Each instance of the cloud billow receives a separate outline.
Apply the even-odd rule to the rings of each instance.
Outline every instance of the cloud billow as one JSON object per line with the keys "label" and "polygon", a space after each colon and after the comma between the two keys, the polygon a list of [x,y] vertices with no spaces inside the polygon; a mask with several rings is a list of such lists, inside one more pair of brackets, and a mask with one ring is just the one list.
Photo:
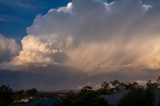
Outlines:
{"label": "cloud billow", "polygon": [[[27,28],[28,35],[25,38],[31,35],[38,39],[43,37],[45,39],[50,39],[50,41],[42,41],[41,44],[34,48],[41,47],[43,44],[52,43],[56,41],[59,42],[55,45],[54,43],[51,47],[47,47],[48,50],[51,50],[56,47],[59,51],[63,52],[67,58],[63,64],[86,70],[92,71],[97,68],[105,70],[106,69],[116,69],[127,66],[134,67],[145,67],[153,69],[155,68],[159,68],[158,64],[159,60],[158,56],[159,49],[157,50],[160,38],[159,37],[159,27],[160,27],[158,10],[157,1],[153,1],[152,3],[145,2],[143,3],[139,0],[121,0],[108,3],[102,0],[74,0],[65,7],[61,7],[57,9],[50,9],[44,16],[38,15],[31,26]],[[56,56],[50,56],[44,53],[42,57],[45,55],[46,56],[43,60],[47,59],[49,57],[49,59],[53,58],[54,59],[49,62],[54,63],[55,59],[54,58]],[[70,42],[70,47],[66,46],[66,42]],[[35,49],[31,47],[32,51]],[[157,51],[153,53],[154,49]],[[21,46],[27,45],[26,43]],[[21,51],[24,52],[25,49]]]}
{"label": "cloud billow", "polygon": [[11,38],[7,38],[0,34],[0,63],[3,62],[11,60],[11,58],[18,55],[20,50],[20,46],[15,40]]}

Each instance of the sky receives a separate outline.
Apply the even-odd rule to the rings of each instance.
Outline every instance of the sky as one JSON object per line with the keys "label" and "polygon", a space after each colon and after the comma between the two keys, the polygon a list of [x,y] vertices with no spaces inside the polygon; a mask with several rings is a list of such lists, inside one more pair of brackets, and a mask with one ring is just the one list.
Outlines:
{"label": "sky", "polygon": [[65,0],[31,0],[33,1],[25,0],[14,0],[14,2],[10,0],[0,0],[0,6],[2,7],[0,11],[0,84],[5,84],[9,85],[15,89],[26,89],[35,87],[40,90],[62,90],[79,89],[86,85],[90,85],[94,87],[99,87],[102,82],[106,81],[115,80],[115,79],[123,81],[136,81],[141,83],[147,80],[153,80],[157,78],[160,73],[159,71],[160,67],[160,25],[160,1],[156,0],[73,0],[69,1]]}
{"label": "sky", "polygon": [[[37,14],[45,14],[49,9],[54,8],[58,8],[65,5],[70,1],[68,0],[0,0],[0,8],[1,6],[0,13],[0,33],[8,37],[16,38],[17,40],[21,40],[24,35],[26,35],[26,27],[31,25],[33,22],[33,21]],[[16,28],[15,26],[16,24]]]}

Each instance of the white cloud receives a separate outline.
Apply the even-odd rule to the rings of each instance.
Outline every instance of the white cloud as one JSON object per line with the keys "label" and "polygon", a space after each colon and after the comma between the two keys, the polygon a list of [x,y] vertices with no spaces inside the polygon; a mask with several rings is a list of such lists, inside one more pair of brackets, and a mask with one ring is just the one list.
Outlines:
{"label": "white cloud", "polygon": [[67,3],[69,4],[65,7],[60,7],[62,8],[57,9],[57,13],[58,12],[71,13],[72,13],[72,3]]}
{"label": "white cloud", "polygon": [[86,72],[93,72],[93,73],[118,71],[120,69],[127,69],[132,70],[138,69],[140,70],[145,68],[150,69],[159,69],[160,67],[159,62],[160,64],[159,54],[160,50],[159,43],[160,39],[159,34],[160,20],[159,15],[157,12],[159,8],[153,3],[146,5],[148,6],[152,6],[149,11],[144,12],[144,4],[142,4],[137,0],[123,0],[117,1],[113,3],[108,4],[102,0],[74,0],[67,5],[67,6],[49,10],[44,16],[38,15],[31,26],[27,28],[28,35],[22,39],[22,49],[19,56],[14,58],[11,63],[16,64],[24,65],[29,64],[35,65],[40,64],[65,65],[77,68]]}
{"label": "white cloud", "polygon": [[[44,36],[39,37],[32,35],[28,35],[24,37],[21,43],[22,43],[22,50],[20,52],[19,56],[15,57],[12,61],[12,63],[16,65],[31,64],[58,64],[63,63],[64,60],[62,59],[65,59],[65,56],[63,52],[63,46],[65,42],[64,42],[60,40],[56,39],[56,37]],[[70,43],[67,42],[69,46]]]}

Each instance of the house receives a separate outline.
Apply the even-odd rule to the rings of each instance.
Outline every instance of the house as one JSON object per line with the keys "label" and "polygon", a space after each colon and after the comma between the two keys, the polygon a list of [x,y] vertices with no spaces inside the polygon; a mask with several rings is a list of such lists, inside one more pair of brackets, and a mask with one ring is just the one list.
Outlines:
{"label": "house", "polygon": [[29,97],[25,98],[22,98],[20,101],[20,103],[30,103],[28,102],[32,101],[33,97]]}
{"label": "house", "polygon": [[26,103],[19,105],[22,106],[61,106],[61,103],[56,100],[52,99],[39,99],[41,100],[33,101],[32,103],[24,104]]}

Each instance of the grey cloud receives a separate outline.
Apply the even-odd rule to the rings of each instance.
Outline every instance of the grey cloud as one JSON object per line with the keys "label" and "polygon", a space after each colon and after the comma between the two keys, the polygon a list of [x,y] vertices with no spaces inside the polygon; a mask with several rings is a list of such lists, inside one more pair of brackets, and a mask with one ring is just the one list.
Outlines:
{"label": "grey cloud", "polygon": [[8,38],[5,37],[0,34],[0,62],[2,62],[11,60],[12,57],[13,59],[13,57],[18,55],[20,50],[20,46],[14,39]]}
{"label": "grey cloud", "polygon": [[62,64],[66,62],[68,57],[67,56],[66,54],[62,52],[57,52],[59,53],[55,53],[53,56],[53,57],[55,61],[56,62],[60,64]]}
{"label": "grey cloud", "polygon": [[[160,73],[158,70],[149,70],[148,69],[142,70],[134,70],[133,72],[133,69],[129,70],[130,69],[124,70],[120,70],[117,72],[103,73],[95,75],[91,75],[84,73],[81,71],[71,67],[59,66],[55,65],[57,66],[40,67],[38,68],[32,68],[32,71],[16,71],[0,70],[0,84],[5,84],[9,85],[15,89],[29,89],[34,87],[38,89],[39,90],[47,90],[51,91],[62,90],[74,90],[79,89],[80,86],[84,86],[87,84],[91,84],[94,88],[97,84],[98,85],[105,81],[112,81],[116,79],[122,81],[138,81],[155,80],[158,76]],[[155,72],[153,73],[152,71],[153,71]]]}

